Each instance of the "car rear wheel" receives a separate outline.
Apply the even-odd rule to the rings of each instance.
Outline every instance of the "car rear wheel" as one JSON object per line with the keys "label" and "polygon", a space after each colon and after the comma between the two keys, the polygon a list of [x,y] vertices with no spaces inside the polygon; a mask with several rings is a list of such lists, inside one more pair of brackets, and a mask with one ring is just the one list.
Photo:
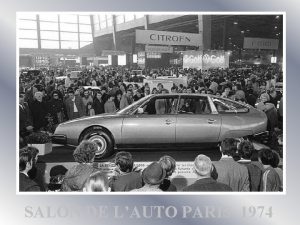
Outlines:
{"label": "car rear wheel", "polygon": [[112,138],[104,131],[100,129],[96,129],[92,128],[94,129],[87,130],[83,136],[82,140],[86,140],[91,141],[97,144],[98,148],[98,149],[96,152],[96,158],[99,159],[107,157],[113,154],[113,150],[114,151]]}

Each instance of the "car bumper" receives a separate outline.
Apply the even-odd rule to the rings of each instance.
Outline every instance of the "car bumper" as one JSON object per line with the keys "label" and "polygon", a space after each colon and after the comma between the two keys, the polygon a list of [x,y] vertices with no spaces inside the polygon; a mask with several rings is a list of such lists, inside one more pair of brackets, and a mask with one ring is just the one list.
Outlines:
{"label": "car bumper", "polygon": [[67,143],[67,136],[65,135],[61,135],[55,134],[57,135],[53,135],[52,138],[52,143],[57,144],[61,144],[66,145]]}

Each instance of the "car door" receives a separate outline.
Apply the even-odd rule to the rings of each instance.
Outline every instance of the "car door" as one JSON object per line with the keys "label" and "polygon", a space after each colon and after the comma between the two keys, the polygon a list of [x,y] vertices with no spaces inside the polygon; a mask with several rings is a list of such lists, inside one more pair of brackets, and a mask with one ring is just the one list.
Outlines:
{"label": "car door", "polygon": [[182,144],[207,143],[212,143],[217,142],[219,137],[222,120],[219,114],[212,111],[210,105],[209,100],[207,96],[203,96],[195,95],[194,96],[190,95],[191,96],[181,96],[179,102],[177,118],[176,129],[176,144]]}
{"label": "car door", "polygon": [[122,132],[122,144],[127,145],[134,145],[144,147],[149,147],[156,144],[164,144],[175,143],[175,134],[176,116],[175,112],[178,96],[174,95],[167,95],[165,96],[154,96],[146,102],[140,106],[139,110],[138,110],[131,115],[126,115],[123,121]]}

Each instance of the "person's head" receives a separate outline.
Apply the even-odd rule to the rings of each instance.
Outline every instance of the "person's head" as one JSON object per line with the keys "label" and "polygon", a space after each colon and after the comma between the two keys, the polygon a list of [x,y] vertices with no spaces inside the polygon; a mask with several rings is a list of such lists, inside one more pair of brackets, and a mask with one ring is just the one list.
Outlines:
{"label": "person's head", "polygon": [[252,143],[253,142],[248,141],[244,140],[246,141],[243,141],[239,144],[238,149],[239,156],[244,159],[249,159],[247,160],[251,159],[252,153],[253,155],[254,147]]}
{"label": "person's head", "polygon": [[144,93],[145,91],[145,95],[149,95],[150,93],[150,88],[145,86]]}
{"label": "person's head", "polygon": [[217,90],[216,95],[217,97],[221,97],[221,93],[218,91]]}
{"label": "person's head", "polygon": [[38,91],[36,92],[35,92],[34,96],[37,101],[42,102],[43,97],[43,93]]}
{"label": "person's head", "polygon": [[106,94],[107,88],[106,87],[102,87],[101,90],[102,96],[105,92]]}
{"label": "person's head", "polygon": [[133,93],[132,94],[132,89],[127,89],[126,93],[127,97],[132,97]]}
{"label": "person's head", "polygon": [[175,159],[170,156],[167,155],[162,157],[159,160],[159,162],[161,166],[166,172],[166,177],[168,177],[172,175],[176,168],[176,163]]}
{"label": "person's head", "polygon": [[108,101],[113,101],[115,97],[113,96],[115,95],[108,95]]}
{"label": "person's head", "polygon": [[227,95],[229,95],[231,88],[230,90],[230,86],[229,88],[228,86],[224,88],[224,93]]}
{"label": "person's head", "polygon": [[102,96],[101,92],[98,91],[96,94],[96,98],[99,100],[103,99],[102,98]]}
{"label": "person's head", "polygon": [[270,99],[269,95],[266,93],[262,93],[264,94],[261,94],[260,98],[261,102],[268,102]]}
{"label": "person's head", "polygon": [[83,191],[88,192],[108,192],[109,190],[109,182],[107,177],[103,172],[97,171],[89,176],[89,177],[85,183],[83,190]]}
{"label": "person's head", "polygon": [[153,186],[161,184],[163,180],[164,180],[166,176],[166,172],[159,163],[155,162],[153,162],[144,169],[142,173],[142,177],[145,184]]}
{"label": "person's head", "polygon": [[19,170],[20,172],[24,172],[26,173],[31,169],[32,169],[33,164],[32,161],[32,155],[30,151],[20,151],[19,156]]}
{"label": "person's head", "polygon": [[19,95],[19,102],[20,104],[24,104],[25,100],[25,93],[23,92],[22,91]]}
{"label": "person's head", "polygon": [[97,152],[98,147],[96,143],[89,141],[82,141],[76,148],[73,153],[73,156],[76,162],[81,163],[91,163],[94,161],[96,150]]}
{"label": "person's head", "polygon": [[162,90],[161,88],[161,93],[163,94],[167,94],[168,92],[168,90],[163,88]]}
{"label": "person's head", "polygon": [[131,153],[123,151],[122,152],[118,152],[115,157],[115,162],[116,166],[120,169],[121,172],[125,172],[126,173],[131,172],[133,168],[133,159]]}
{"label": "person's head", "polygon": [[161,91],[163,89],[163,85],[160,83],[158,83],[157,86],[158,91]]}
{"label": "person's head", "polygon": [[70,89],[68,92],[68,96],[72,99],[73,99],[75,95],[74,96],[74,91]]}
{"label": "person's head", "polygon": [[196,174],[200,177],[211,177],[211,173],[213,169],[213,166],[211,161],[210,158],[205,155],[201,154],[197,156],[194,161],[194,170]]}
{"label": "person's head", "polygon": [[67,171],[69,171],[62,165],[55,165],[57,166],[53,166],[50,170],[50,183],[55,184],[61,184]]}
{"label": "person's head", "polygon": [[85,90],[84,93],[84,97],[87,98],[89,97],[89,90]]}
{"label": "person's head", "polygon": [[152,94],[157,94],[158,92],[156,88],[153,88],[152,90]]}
{"label": "person's head", "polygon": [[210,89],[209,89],[205,92],[208,94],[213,94],[213,91]]}
{"label": "person's head", "polygon": [[278,164],[276,164],[278,161],[277,157],[271,149],[261,149],[258,154],[258,158],[260,162],[264,165],[269,165],[273,167],[277,167]]}
{"label": "person's head", "polygon": [[237,140],[236,140],[233,138],[226,138],[226,139],[222,141],[220,146],[220,150],[223,155],[232,156],[232,157],[235,156],[235,155],[237,151]]}
{"label": "person's head", "polygon": [[136,93],[136,95],[140,98],[142,96],[142,92],[139,88]]}

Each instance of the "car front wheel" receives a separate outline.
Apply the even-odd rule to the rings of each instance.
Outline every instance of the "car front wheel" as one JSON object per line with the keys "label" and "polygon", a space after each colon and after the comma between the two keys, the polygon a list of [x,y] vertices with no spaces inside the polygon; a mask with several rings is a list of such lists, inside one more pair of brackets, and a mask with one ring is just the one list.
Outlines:
{"label": "car front wheel", "polygon": [[114,151],[113,145],[112,138],[104,131],[100,129],[91,129],[87,131],[84,133],[82,140],[87,140],[93,142],[97,144],[98,148],[96,152],[96,158],[99,159],[107,157],[113,154],[113,149]]}

